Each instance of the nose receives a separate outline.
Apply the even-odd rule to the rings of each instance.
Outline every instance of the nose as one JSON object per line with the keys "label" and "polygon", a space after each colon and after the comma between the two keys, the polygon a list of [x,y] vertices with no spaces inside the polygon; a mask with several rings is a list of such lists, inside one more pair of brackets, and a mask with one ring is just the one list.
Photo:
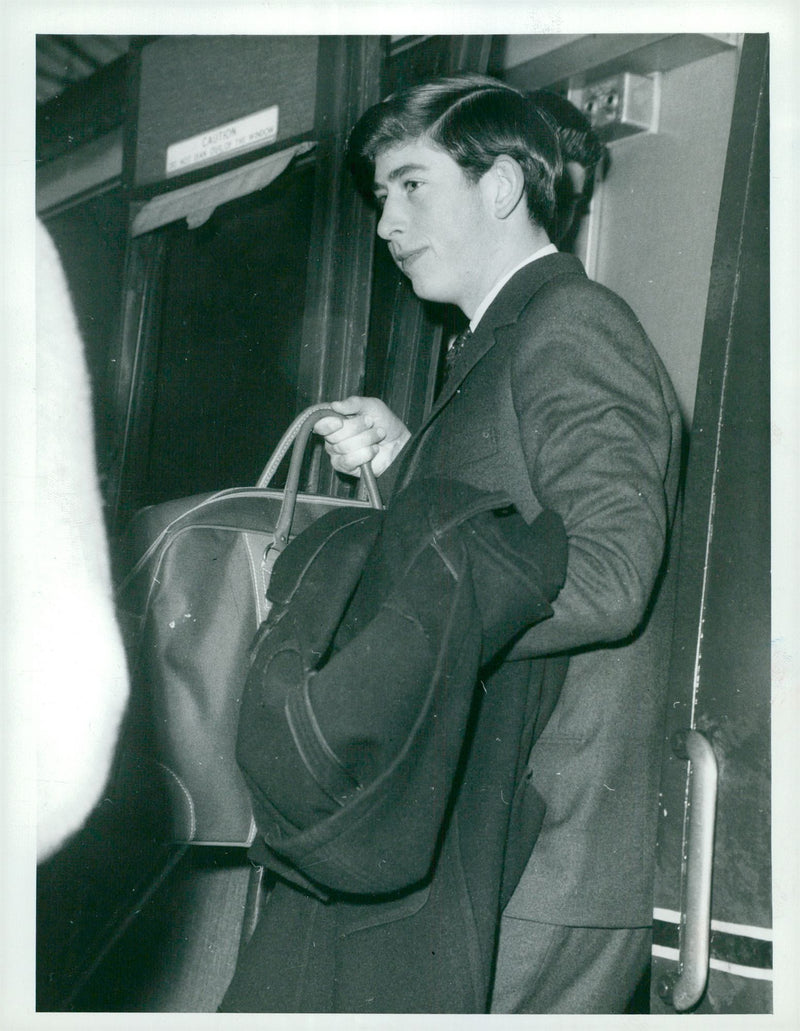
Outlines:
{"label": "nose", "polygon": [[377,234],[382,239],[388,241],[400,230],[400,218],[398,205],[391,199],[388,196],[385,200],[377,226]]}

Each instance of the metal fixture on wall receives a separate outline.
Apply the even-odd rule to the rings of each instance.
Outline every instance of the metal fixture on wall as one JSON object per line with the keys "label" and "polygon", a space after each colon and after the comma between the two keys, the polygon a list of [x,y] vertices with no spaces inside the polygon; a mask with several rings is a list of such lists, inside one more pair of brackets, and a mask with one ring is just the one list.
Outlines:
{"label": "metal fixture on wall", "polygon": [[625,71],[569,91],[569,99],[584,113],[603,140],[609,142],[642,132],[657,132],[660,90],[660,73],[640,75]]}

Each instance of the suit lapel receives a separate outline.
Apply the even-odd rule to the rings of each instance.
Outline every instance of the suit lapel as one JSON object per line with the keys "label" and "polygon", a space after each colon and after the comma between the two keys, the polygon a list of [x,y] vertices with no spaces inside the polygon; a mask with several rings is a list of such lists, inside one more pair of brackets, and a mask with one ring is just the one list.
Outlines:
{"label": "suit lapel", "polygon": [[539,289],[555,277],[566,274],[586,275],[578,259],[571,255],[557,253],[537,260],[524,267],[506,284],[488,308],[475,331],[454,374],[445,385],[436,400],[430,414],[418,432],[422,433],[455,393],[474,367],[495,344],[497,331],[516,322],[524,308]]}
{"label": "suit lapel", "polygon": [[561,275],[586,276],[580,260],[572,255],[557,253],[536,260],[525,266],[505,285],[486,311],[468,344],[458,366],[437,397],[430,413],[408,443],[399,459],[401,464],[395,482],[398,490],[407,483],[413,471],[424,438],[439,415],[459,389],[464,380],[496,343],[498,331],[516,323],[521,313],[536,292],[547,283]]}

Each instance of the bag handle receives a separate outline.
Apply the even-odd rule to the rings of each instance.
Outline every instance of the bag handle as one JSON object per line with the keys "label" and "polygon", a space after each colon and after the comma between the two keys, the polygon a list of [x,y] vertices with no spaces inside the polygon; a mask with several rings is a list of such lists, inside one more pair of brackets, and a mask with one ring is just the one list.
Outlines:
{"label": "bag handle", "polygon": [[[292,457],[282,504],[275,530],[275,541],[269,550],[273,561],[286,545],[294,513],[299,484],[303,453],[311,430],[318,420],[326,416],[342,417],[326,404],[317,404],[306,409],[298,415],[283,435],[257,482],[256,488],[265,488],[272,479],[289,448],[294,442],[295,448]],[[170,535],[176,525],[186,518],[187,514],[196,512],[233,493],[241,493],[241,489],[219,491],[204,498],[188,511],[181,512],[156,536],[117,588],[117,592],[120,596]],[[379,509],[383,507],[374,473],[368,463],[361,467],[362,476],[371,506]]]}
{"label": "bag handle", "polygon": [[[282,505],[275,527],[272,551],[281,552],[288,542],[299,486],[300,473],[305,449],[314,426],[321,419],[330,416],[343,417],[326,404],[322,403],[307,408],[296,418],[283,435],[257,482],[257,488],[267,488],[290,446],[292,451]],[[360,467],[370,506],[379,509],[383,507],[375,476],[369,462]]]}

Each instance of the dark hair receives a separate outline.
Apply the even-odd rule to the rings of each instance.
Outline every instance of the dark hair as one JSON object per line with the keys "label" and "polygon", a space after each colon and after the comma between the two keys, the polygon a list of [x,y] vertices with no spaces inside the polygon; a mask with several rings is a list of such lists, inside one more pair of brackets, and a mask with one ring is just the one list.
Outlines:
{"label": "dark hair", "polygon": [[541,89],[528,94],[529,98],[552,118],[557,130],[562,149],[563,161],[575,161],[588,170],[597,167],[607,156],[607,148],[593,128],[590,121],[577,106],[561,95],[549,90]]}
{"label": "dark hair", "polygon": [[598,168],[603,176],[609,165],[609,152],[584,113],[564,96],[541,88],[528,94],[530,100],[551,117],[556,126],[564,162],[576,162],[585,169],[585,178],[581,194],[575,195],[571,178],[565,169],[556,184],[557,210],[552,221],[547,227],[550,236],[556,243],[565,240],[576,227],[576,220],[586,212],[593,193],[596,173]]}
{"label": "dark hair", "polygon": [[403,89],[367,110],[352,129],[347,146],[346,159],[359,190],[371,195],[376,157],[387,148],[406,142],[423,138],[444,151],[460,166],[471,181],[476,182],[489,170],[498,156],[507,155],[514,158],[522,168],[529,214],[534,221],[543,226],[551,224],[556,208],[556,185],[563,168],[559,141],[552,120],[521,92],[493,78],[471,74],[442,78]]}

